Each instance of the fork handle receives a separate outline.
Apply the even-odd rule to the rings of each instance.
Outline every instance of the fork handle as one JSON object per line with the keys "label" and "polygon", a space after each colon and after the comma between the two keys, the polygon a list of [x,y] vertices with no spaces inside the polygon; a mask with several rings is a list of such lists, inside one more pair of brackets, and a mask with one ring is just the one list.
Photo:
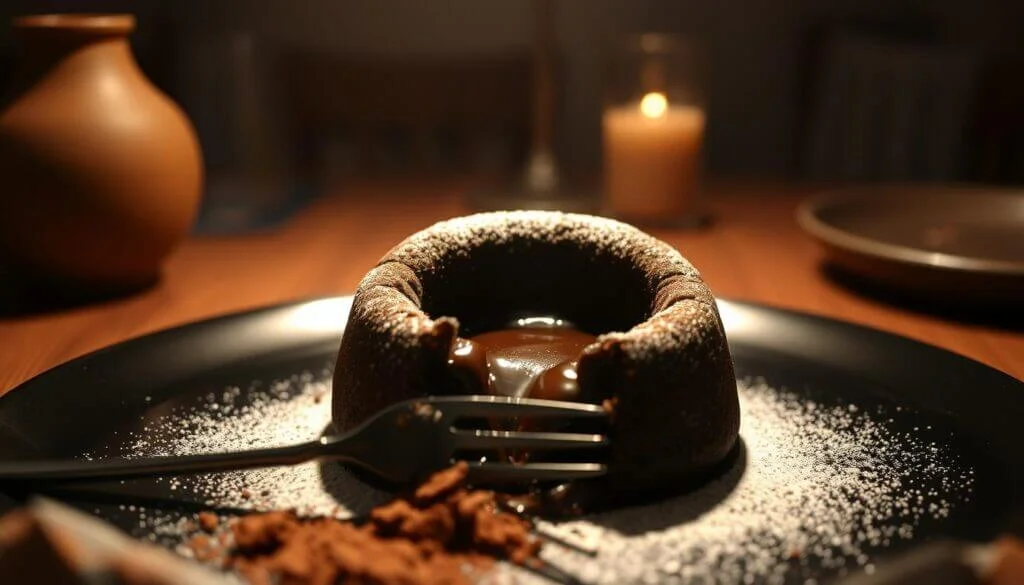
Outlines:
{"label": "fork handle", "polygon": [[327,454],[323,441],[317,440],[288,446],[249,450],[245,451],[177,456],[165,456],[134,458],[107,458],[95,460],[41,460],[4,462],[0,463],[0,482],[19,481],[24,482],[82,480],[102,478],[124,478],[165,474],[174,475],[234,470],[297,464],[316,459]]}

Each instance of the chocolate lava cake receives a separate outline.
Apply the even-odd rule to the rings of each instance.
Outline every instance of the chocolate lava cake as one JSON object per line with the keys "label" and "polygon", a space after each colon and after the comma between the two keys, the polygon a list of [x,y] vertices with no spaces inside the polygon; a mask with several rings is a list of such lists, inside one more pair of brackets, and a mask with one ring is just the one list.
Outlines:
{"label": "chocolate lava cake", "polygon": [[[626,224],[598,217],[542,211],[484,213],[441,222],[406,239],[390,251],[359,284],[341,344],[333,382],[333,424],[340,430],[350,429],[390,403],[426,395],[493,392],[612,405],[608,475],[601,482],[613,491],[636,493],[699,481],[726,459],[737,442],[739,411],[733,364],[715,300],[696,269],[672,247]],[[516,357],[516,344],[541,348],[541,366],[517,370],[520,380],[497,391],[486,370]],[[548,340],[557,351],[548,357]]]}

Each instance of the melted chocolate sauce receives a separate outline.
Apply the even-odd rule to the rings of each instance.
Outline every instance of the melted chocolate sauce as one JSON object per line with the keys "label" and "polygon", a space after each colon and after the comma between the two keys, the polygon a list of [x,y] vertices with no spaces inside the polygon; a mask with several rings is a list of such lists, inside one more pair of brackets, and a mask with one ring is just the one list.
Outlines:
{"label": "melted chocolate sauce", "polygon": [[474,391],[499,395],[576,401],[581,399],[576,373],[576,364],[582,350],[597,338],[575,329],[558,320],[545,320],[553,324],[545,326],[532,319],[521,319],[521,326],[482,333],[469,339],[458,339],[450,355],[450,364],[476,380]]}
{"label": "melted chocolate sauce", "polygon": [[[596,340],[596,336],[580,331],[563,320],[546,317],[517,319],[506,328],[482,333],[468,339],[458,338],[448,358],[452,370],[471,394],[486,394],[568,401],[601,403],[600,398],[584,396],[577,379],[577,363],[583,349]],[[504,505],[521,513],[536,513],[548,515],[566,515],[579,513],[582,504],[575,495],[580,491],[576,484],[532,485],[527,493],[507,496]],[[543,428],[533,420],[512,421],[511,428],[538,430]],[[497,458],[523,461],[532,458],[532,454],[501,452]],[[496,428],[510,428],[507,421],[491,421]]]}

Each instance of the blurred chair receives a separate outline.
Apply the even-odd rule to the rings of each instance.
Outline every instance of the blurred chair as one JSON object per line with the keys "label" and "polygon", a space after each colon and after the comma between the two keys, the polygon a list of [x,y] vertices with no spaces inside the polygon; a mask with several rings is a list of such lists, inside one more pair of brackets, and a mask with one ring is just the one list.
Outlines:
{"label": "blurred chair", "polygon": [[972,149],[972,179],[992,183],[1024,183],[1024,74],[1024,53],[1018,51],[997,54],[987,61],[982,74],[978,100],[977,115],[976,147]]}
{"label": "blurred chair", "polygon": [[981,60],[968,52],[946,47],[848,32],[833,34],[824,44],[816,77],[809,122],[801,153],[805,173],[813,179],[857,181],[950,181],[964,178]]}
{"label": "blurred chair", "polygon": [[522,167],[528,143],[531,71],[531,57],[528,52],[463,58],[405,58],[361,57],[294,51],[285,55],[281,77],[287,92],[293,132],[299,149],[299,167],[328,181],[338,177],[385,175],[392,176],[411,176],[463,173],[517,172]]}

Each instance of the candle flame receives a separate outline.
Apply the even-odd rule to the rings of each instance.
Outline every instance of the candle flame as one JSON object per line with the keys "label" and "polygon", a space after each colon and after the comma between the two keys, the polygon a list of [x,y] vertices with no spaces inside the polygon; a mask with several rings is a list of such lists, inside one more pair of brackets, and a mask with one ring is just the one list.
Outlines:
{"label": "candle flame", "polygon": [[652,92],[646,94],[642,99],[640,103],[640,109],[641,113],[644,117],[652,119],[664,116],[668,107],[667,97],[663,94],[658,92]]}

